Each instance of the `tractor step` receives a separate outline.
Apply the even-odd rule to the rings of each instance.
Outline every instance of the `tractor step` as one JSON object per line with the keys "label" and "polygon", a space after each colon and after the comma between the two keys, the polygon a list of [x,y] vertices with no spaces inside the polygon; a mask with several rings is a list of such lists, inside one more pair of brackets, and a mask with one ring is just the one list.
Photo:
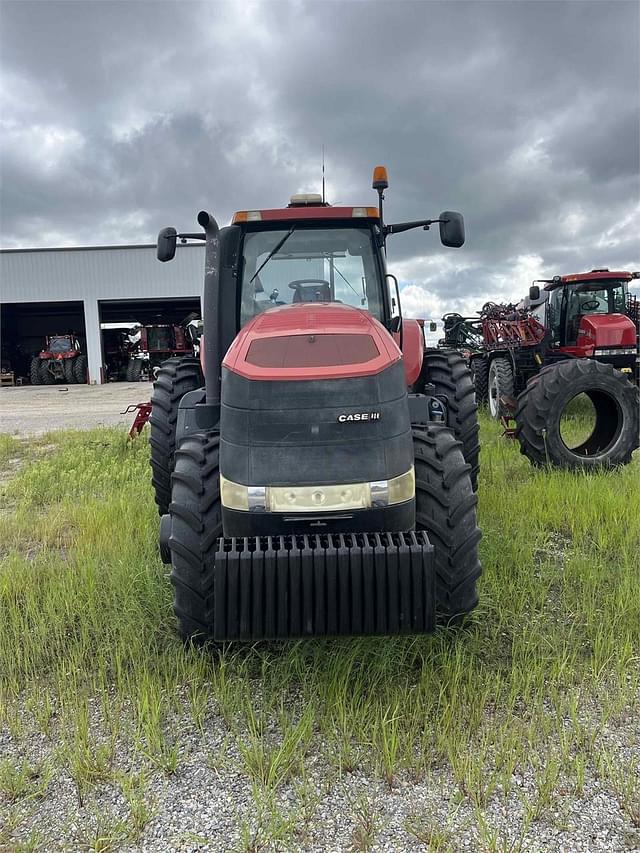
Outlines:
{"label": "tractor step", "polygon": [[435,627],[435,573],[434,550],[425,532],[300,535],[218,539],[213,579],[214,611],[213,639],[217,641],[275,639],[329,635],[367,635],[429,632]]}

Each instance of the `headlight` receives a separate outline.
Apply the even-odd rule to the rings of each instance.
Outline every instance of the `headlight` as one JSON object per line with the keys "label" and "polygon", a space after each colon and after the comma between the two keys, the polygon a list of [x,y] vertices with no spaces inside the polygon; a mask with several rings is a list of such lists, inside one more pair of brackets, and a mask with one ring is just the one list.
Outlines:
{"label": "headlight", "polygon": [[595,348],[594,353],[595,356],[604,356],[627,355],[632,355],[636,353],[636,347],[619,347],[617,348]]}
{"label": "headlight", "polygon": [[407,501],[415,496],[415,477],[413,467],[404,474],[392,479],[361,483],[309,486],[247,486],[235,483],[220,476],[222,505],[230,509],[245,511],[265,511],[282,513],[291,512],[329,512],[382,507]]}

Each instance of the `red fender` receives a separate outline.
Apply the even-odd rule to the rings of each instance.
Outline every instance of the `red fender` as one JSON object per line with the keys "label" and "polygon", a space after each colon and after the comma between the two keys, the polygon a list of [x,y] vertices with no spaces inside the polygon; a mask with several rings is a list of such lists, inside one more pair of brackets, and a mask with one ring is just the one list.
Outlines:
{"label": "red fender", "polygon": [[[414,385],[418,379],[422,369],[424,353],[424,340],[423,331],[417,320],[413,319],[403,319],[402,324],[402,349],[406,381],[408,387]],[[399,335],[396,339],[399,345]]]}

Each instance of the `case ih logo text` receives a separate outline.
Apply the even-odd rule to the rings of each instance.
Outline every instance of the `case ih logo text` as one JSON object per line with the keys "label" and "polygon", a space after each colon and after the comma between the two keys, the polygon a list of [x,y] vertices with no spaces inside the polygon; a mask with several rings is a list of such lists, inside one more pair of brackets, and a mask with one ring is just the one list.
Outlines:
{"label": "case ih logo text", "polygon": [[338,416],[337,420],[342,423],[347,422],[380,421],[380,412],[366,412],[364,413],[342,414]]}

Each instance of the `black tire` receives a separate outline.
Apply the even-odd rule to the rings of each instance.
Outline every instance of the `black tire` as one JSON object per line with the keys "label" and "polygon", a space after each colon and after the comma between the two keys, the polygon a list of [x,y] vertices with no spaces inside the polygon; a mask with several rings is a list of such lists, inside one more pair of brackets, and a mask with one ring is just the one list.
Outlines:
{"label": "black tire", "polygon": [[[530,380],[517,402],[515,434],[520,444],[521,452],[536,466],[550,465],[567,469],[613,468],[631,461],[633,451],[640,446],[640,390],[611,365],[588,359],[572,359],[546,367]],[[595,410],[594,428],[590,436],[577,447],[569,448],[561,437],[561,422],[563,413],[572,399],[582,393],[589,397]]]}
{"label": "black tire", "polygon": [[438,613],[450,620],[472,611],[478,602],[476,583],[482,571],[477,548],[481,537],[476,518],[477,496],[472,488],[469,465],[465,461],[460,443],[449,428],[435,425],[413,431],[416,484],[416,528],[427,532],[435,550],[436,580],[436,605]]}
{"label": "black tire", "polygon": [[487,357],[477,356],[471,359],[470,364],[470,369],[472,374],[476,395],[476,399],[478,406],[482,405],[486,405],[488,397],[488,380],[489,366]]}
{"label": "black tire", "polygon": [[79,355],[73,359],[73,371],[76,383],[79,384],[86,384],[88,379],[87,372],[88,363],[86,355]]}
{"label": "black tire", "polygon": [[213,572],[216,541],[222,534],[222,516],[219,474],[219,435],[210,433],[193,435],[184,439],[175,455],[175,467],[172,478],[172,491],[170,508],[171,528],[169,547],[172,565],[171,580],[174,590],[173,604],[180,634],[186,640],[203,642],[213,637]]}
{"label": "black tire", "polygon": [[455,437],[462,443],[464,458],[471,467],[471,479],[474,491],[476,490],[479,471],[479,428],[477,416],[477,404],[472,376],[465,360],[459,352],[449,349],[425,350],[422,374],[426,381],[435,385],[435,394],[446,397],[448,405],[448,425],[453,431]]}
{"label": "black tire", "polygon": [[30,366],[30,377],[31,385],[37,385],[41,384],[40,377],[40,371],[41,361],[38,357],[34,357],[31,361]]}
{"label": "black tire", "polygon": [[501,356],[497,356],[490,361],[488,372],[488,380],[487,399],[489,412],[493,418],[499,419],[513,414],[512,402],[514,402],[514,378],[512,364],[508,358]]}
{"label": "black tire", "polygon": [[69,358],[64,360],[63,365],[64,378],[66,383],[70,384],[74,384],[76,381],[74,371],[75,363],[74,363],[76,359]]}
{"label": "black tire", "polygon": [[155,493],[155,499],[160,516],[167,513],[171,496],[171,474],[173,470],[178,409],[181,398],[187,393],[202,387],[203,377],[199,361],[192,357],[180,357],[167,360],[159,369],[157,378],[154,383],[151,401],[150,432],[152,483]]}
{"label": "black tire", "polygon": [[141,380],[142,368],[142,360],[133,358],[129,360],[126,369],[126,382],[138,382]]}
{"label": "black tire", "polygon": [[49,369],[49,361],[41,359],[38,371],[39,384],[44,385],[51,385],[55,384],[56,380],[54,376]]}

